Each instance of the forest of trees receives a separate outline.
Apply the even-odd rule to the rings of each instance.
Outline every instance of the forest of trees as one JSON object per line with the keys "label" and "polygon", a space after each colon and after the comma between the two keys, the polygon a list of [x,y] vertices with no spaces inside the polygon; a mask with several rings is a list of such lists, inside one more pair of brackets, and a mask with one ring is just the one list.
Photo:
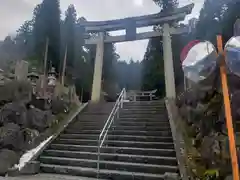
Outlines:
{"label": "forest of trees", "polygon": [[[61,14],[59,0],[43,0],[41,4],[37,5],[34,10],[32,19],[26,20],[18,30],[16,37],[7,36],[0,46],[0,64],[1,68],[6,69],[15,60],[24,59],[30,62],[31,67],[37,67],[41,72],[43,69],[43,64],[45,45],[48,37],[49,42],[48,61],[48,67],[54,66],[60,75],[62,67],[62,62],[64,58],[64,53],[67,47],[68,51],[67,56],[67,68],[66,73],[67,79],[67,83],[75,83],[79,94],[84,90],[84,97],[88,99],[91,91],[92,79],[96,49],[95,45],[85,45],[83,38],[83,30],[80,23],[88,20],[83,17],[77,18],[76,11],[74,5],[70,5],[66,11],[63,19],[60,18]],[[136,89],[149,90],[158,89],[158,95],[163,96],[165,93],[163,53],[163,48],[161,43],[162,37],[150,39],[145,54],[143,58],[136,62],[131,60],[127,63],[121,60],[120,56],[116,52],[115,44],[105,44],[103,72],[103,86],[106,91],[110,90],[114,87],[117,87],[117,91],[124,87],[128,89]],[[183,85],[183,75],[180,62],[180,53],[184,46],[190,41],[194,39],[209,40],[215,44],[216,33],[222,33],[226,42],[233,34],[233,25],[240,14],[237,7],[240,7],[240,2],[237,0],[228,1],[222,0],[215,1],[211,0],[205,0],[195,31],[190,34],[184,35],[177,35],[172,37],[173,53],[176,87]],[[166,12],[178,7],[178,0],[153,0],[159,7],[159,12]],[[156,30],[160,27],[157,25],[152,29]],[[182,24],[178,23],[173,26],[181,26]]]}
{"label": "forest of trees", "polygon": [[[63,62],[65,51],[67,48],[67,53],[66,74],[67,84],[75,83],[79,95],[83,93],[86,100],[88,99],[91,91],[93,70],[96,51],[96,47],[93,45],[85,46],[83,36],[83,30],[80,23],[87,20],[83,17],[77,18],[77,14],[74,5],[70,4],[65,13],[64,19],[61,19],[60,2],[59,0],[43,0],[41,4],[37,5],[34,10],[32,19],[25,21],[17,31],[16,37],[7,36],[3,42],[0,49],[0,64],[1,68],[6,69],[14,61],[21,59],[27,60],[30,64],[30,68],[33,67],[37,68],[41,72],[43,72],[44,53],[45,53],[47,38],[49,42],[48,55],[48,69],[54,66],[59,76],[61,75]],[[111,67],[114,63],[116,64],[119,57],[116,52],[115,48],[113,44],[105,44],[103,72],[104,85],[115,82],[116,77],[112,75],[114,72]]]}

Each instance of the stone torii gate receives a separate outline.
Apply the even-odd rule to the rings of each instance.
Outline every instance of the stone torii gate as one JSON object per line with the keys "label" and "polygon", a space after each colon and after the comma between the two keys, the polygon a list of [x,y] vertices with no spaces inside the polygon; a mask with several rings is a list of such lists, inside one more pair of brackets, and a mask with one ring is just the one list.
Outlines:
{"label": "stone torii gate", "polygon": [[[128,18],[115,20],[103,21],[87,21],[82,23],[81,25],[87,33],[97,33],[98,35],[89,39],[85,38],[85,44],[96,44],[97,46],[95,62],[93,81],[92,90],[91,101],[97,103],[100,99],[102,80],[102,71],[103,61],[104,47],[104,43],[111,43],[148,39],[154,37],[163,36],[164,63],[165,74],[166,96],[168,98],[176,98],[175,81],[174,75],[173,60],[171,38],[171,34],[179,34],[184,33],[189,31],[185,28],[174,28],[169,25],[179,21],[184,20],[186,15],[191,13],[194,6],[195,5],[191,4],[177,9],[169,13],[160,13],[149,15]],[[161,25],[161,29],[159,31],[155,31],[140,33],[136,34],[136,29],[140,27],[152,26],[154,25]],[[114,36],[105,36],[106,32],[111,31],[122,30],[126,29],[126,35]]]}

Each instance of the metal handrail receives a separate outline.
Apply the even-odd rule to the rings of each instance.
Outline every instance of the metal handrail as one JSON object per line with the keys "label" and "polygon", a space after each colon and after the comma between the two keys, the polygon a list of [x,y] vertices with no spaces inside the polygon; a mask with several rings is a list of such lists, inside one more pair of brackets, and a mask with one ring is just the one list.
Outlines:
{"label": "metal handrail", "polygon": [[111,112],[101,132],[98,139],[98,153],[97,170],[97,178],[99,178],[100,164],[100,152],[106,138],[108,132],[114,120],[116,115],[119,116],[119,112],[120,108],[123,108],[123,103],[126,98],[126,92],[125,87],[121,92]]}

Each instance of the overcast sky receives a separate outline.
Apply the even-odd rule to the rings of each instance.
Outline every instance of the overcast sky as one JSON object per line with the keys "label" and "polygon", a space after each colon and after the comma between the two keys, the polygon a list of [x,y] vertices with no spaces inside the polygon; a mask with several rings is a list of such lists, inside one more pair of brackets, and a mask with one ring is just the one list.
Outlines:
{"label": "overcast sky", "polygon": [[[88,20],[104,20],[134,16],[143,15],[152,13],[156,13],[160,11],[159,7],[154,4],[151,0],[60,0],[61,4],[61,11],[64,12],[67,8],[69,4],[74,4],[76,8],[79,17],[84,16]],[[4,39],[6,35],[14,33],[25,20],[31,19],[33,10],[36,4],[40,3],[43,0],[0,0],[0,40]],[[129,60],[131,57],[135,60],[142,60],[143,56],[145,52],[148,40],[143,40],[141,41],[130,42],[120,43],[116,44],[117,51],[123,60]],[[185,21],[193,17],[198,17],[201,8],[204,0],[179,0],[181,6],[194,2],[195,6],[192,14],[187,17]],[[147,29],[141,30],[139,31],[146,31]]]}

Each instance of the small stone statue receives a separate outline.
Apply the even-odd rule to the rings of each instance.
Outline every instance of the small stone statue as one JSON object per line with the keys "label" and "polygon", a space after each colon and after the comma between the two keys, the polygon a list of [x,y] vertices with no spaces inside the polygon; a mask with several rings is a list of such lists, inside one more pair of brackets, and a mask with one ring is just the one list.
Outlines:
{"label": "small stone statue", "polygon": [[56,79],[57,81],[55,69],[56,68],[52,67],[50,72],[48,74],[48,85],[51,86],[56,86]]}
{"label": "small stone statue", "polygon": [[28,79],[31,83],[33,90],[33,94],[36,94],[36,90],[37,82],[39,79],[39,74],[37,72],[36,68],[32,68],[31,72],[29,73],[27,77]]}

